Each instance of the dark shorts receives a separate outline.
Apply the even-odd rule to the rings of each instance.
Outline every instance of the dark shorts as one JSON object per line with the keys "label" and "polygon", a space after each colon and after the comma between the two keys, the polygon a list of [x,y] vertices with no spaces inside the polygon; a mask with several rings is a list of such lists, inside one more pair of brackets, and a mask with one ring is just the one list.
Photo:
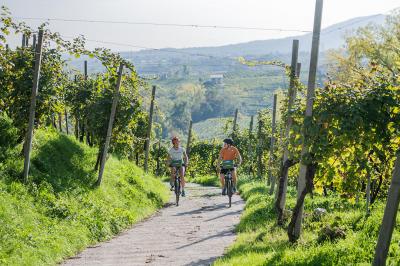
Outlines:
{"label": "dark shorts", "polygon": [[235,169],[236,168],[233,168],[229,169],[221,169],[220,173],[225,175],[228,171],[234,171]]}

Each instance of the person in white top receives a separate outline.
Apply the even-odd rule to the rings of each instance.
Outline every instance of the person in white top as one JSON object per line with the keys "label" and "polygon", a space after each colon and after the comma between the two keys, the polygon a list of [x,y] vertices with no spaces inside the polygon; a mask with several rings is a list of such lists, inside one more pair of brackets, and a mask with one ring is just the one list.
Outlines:
{"label": "person in white top", "polygon": [[180,146],[180,142],[179,138],[175,136],[171,139],[172,141],[173,146],[169,149],[168,155],[167,164],[171,169],[171,178],[170,182],[171,186],[171,191],[173,190],[174,178],[174,177],[177,170],[178,168],[180,172],[179,172],[181,179],[182,196],[184,197],[185,195],[184,186],[185,188],[185,178],[184,180],[185,172],[185,167],[187,167],[188,163],[188,157],[184,148]]}

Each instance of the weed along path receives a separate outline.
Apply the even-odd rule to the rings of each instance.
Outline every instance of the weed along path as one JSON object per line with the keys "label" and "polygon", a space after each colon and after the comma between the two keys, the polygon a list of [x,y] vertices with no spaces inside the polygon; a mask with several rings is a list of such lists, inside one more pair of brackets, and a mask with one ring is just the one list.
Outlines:
{"label": "weed along path", "polygon": [[236,236],[234,232],[235,225],[238,224],[240,216],[244,206],[244,201],[237,195],[233,195],[231,208],[227,207],[228,200],[226,196],[221,196],[219,188],[187,184],[187,197],[182,199],[178,207],[173,204],[174,197],[168,205],[152,217],[138,224],[111,240],[85,250],[80,254],[66,261],[63,265],[173,265],[177,266],[186,265],[210,265],[214,260],[223,255],[225,248],[235,241]]}

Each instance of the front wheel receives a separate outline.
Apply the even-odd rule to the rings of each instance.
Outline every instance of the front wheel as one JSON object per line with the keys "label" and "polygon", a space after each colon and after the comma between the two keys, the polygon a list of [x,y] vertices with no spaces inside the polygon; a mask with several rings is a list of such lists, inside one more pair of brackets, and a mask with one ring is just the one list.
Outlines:
{"label": "front wheel", "polygon": [[180,185],[180,181],[178,177],[176,177],[175,180],[175,186],[176,202],[176,206],[180,205],[179,204],[180,190],[181,190],[180,187],[181,183]]}

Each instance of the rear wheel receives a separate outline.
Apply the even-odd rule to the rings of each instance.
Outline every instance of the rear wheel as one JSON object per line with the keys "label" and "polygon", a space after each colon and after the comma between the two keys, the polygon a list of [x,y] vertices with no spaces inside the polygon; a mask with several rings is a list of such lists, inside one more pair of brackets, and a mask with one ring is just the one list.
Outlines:
{"label": "rear wheel", "polygon": [[228,180],[227,185],[227,193],[229,200],[229,207],[231,207],[231,203],[232,195],[233,194],[232,191],[232,184],[231,180]]}

